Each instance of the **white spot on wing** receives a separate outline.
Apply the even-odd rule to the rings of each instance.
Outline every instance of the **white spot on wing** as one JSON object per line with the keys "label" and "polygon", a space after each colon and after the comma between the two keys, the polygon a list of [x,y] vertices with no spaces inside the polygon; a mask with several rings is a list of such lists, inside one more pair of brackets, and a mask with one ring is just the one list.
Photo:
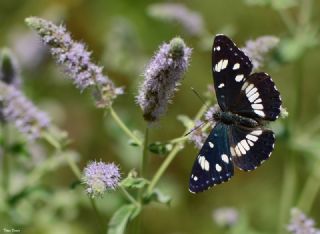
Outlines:
{"label": "white spot on wing", "polygon": [[243,80],[244,76],[243,74],[239,74],[241,75],[237,75],[235,78],[235,79],[237,82],[241,82]]}
{"label": "white spot on wing", "polygon": [[246,138],[251,141],[256,142],[258,139],[259,138],[253,135],[249,134],[247,136],[246,134]]}
{"label": "white spot on wing", "polygon": [[254,89],[254,85],[253,84],[249,84],[251,85],[247,85],[249,86],[245,88],[247,89],[245,91],[247,95],[253,87]]}
{"label": "white spot on wing", "polygon": [[240,142],[242,146],[243,146],[246,151],[249,151],[250,149],[250,148],[246,140],[245,139]]}
{"label": "white spot on wing", "polygon": [[225,163],[229,163],[229,159],[227,155],[226,154],[222,154],[221,157],[222,159]]}
{"label": "white spot on wing", "polygon": [[263,131],[261,130],[254,130],[256,131],[252,131],[251,134],[258,136],[261,135]]}
{"label": "white spot on wing", "polygon": [[255,94],[251,95],[248,99],[251,103],[253,102],[259,97],[259,93],[257,91]]}
{"label": "white spot on wing", "polygon": [[226,68],[228,64],[228,60],[223,60],[221,67],[221,71],[222,70]]}
{"label": "white spot on wing", "polygon": [[215,167],[218,172],[220,172],[222,169],[222,167],[218,164],[216,164]]}
{"label": "white spot on wing", "polygon": [[214,148],[214,144],[211,142],[208,143],[210,148]]}
{"label": "white spot on wing", "polygon": [[256,110],[263,110],[263,105],[261,104],[252,104],[251,107]]}
{"label": "white spot on wing", "polygon": [[233,70],[236,70],[240,68],[240,64],[239,63],[235,63],[233,67]]}
{"label": "white spot on wing", "polygon": [[225,86],[224,83],[222,83],[217,87],[219,88],[223,88]]}

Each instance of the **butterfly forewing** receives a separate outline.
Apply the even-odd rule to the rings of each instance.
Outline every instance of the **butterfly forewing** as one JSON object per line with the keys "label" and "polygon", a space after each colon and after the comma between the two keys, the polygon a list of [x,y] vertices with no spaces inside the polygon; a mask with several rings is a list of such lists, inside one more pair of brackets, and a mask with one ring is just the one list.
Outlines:
{"label": "butterfly forewing", "polygon": [[243,85],[240,92],[236,102],[231,106],[232,113],[236,113],[246,117],[258,119],[262,119],[272,121],[279,117],[280,111],[281,103],[282,105],[280,94],[277,89],[273,81],[269,75],[261,72],[262,73],[255,73],[250,75]]}
{"label": "butterfly forewing", "polygon": [[229,180],[232,175],[233,177],[233,166],[231,160],[231,156],[230,149],[228,141],[228,126],[222,123],[217,123],[209,135],[198,155],[194,163],[191,174],[190,179],[189,188],[190,192],[194,193],[201,192],[215,185]]}
{"label": "butterfly forewing", "polygon": [[253,170],[262,164],[265,160],[269,158],[274,147],[275,139],[273,132],[270,130],[259,128],[253,129],[249,129],[238,126],[230,126],[229,143],[230,141],[230,151],[232,156],[232,160],[235,165],[242,170],[247,171]]}
{"label": "butterfly forewing", "polygon": [[252,68],[252,64],[250,60],[229,38],[224,35],[217,35],[215,38],[212,50],[212,69],[214,78],[214,82],[218,103],[220,107],[223,111],[229,111],[231,106],[239,95],[242,86],[248,76],[251,72]]}

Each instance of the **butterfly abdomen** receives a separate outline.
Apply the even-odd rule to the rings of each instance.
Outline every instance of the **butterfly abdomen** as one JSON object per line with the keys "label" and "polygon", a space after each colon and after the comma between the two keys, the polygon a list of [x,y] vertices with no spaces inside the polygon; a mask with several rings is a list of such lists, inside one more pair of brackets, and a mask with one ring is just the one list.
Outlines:
{"label": "butterfly abdomen", "polygon": [[228,125],[238,125],[249,128],[254,128],[258,126],[259,126],[259,124],[256,120],[235,114],[231,112],[224,112],[220,111],[222,112],[217,112],[214,116],[215,121],[220,121],[225,124]]}

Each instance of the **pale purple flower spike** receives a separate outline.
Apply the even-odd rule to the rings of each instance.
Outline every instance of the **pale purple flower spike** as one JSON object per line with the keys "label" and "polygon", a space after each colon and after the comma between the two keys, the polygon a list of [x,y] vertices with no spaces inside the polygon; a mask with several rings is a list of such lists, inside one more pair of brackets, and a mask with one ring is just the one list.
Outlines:
{"label": "pale purple flower spike", "polygon": [[291,211],[291,219],[289,224],[287,227],[287,231],[293,234],[320,234],[320,229],[316,229],[315,227],[315,223],[313,219],[307,217],[303,212],[296,208],[293,208]]}
{"label": "pale purple flower spike", "polygon": [[143,111],[144,119],[149,122],[153,122],[158,121],[161,116],[166,112],[167,106],[177,89],[188,66],[191,53],[191,49],[187,47],[182,39],[177,37],[171,40],[169,44],[165,43],[161,45],[159,50],[151,60],[147,66],[144,73],[145,78],[139,90],[137,97],[137,102]]}
{"label": "pale purple flower spike", "polygon": [[2,103],[2,113],[5,120],[14,124],[19,131],[26,135],[29,140],[32,141],[40,137],[43,130],[49,127],[50,123],[50,120],[47,114],[37,109],[30,100],[27,99],[19,90],[12,86],[4,83],[0,81],[0,99]]}
{"label": "pale purple flower spike", "polygon": [[273,49],[273,48],[277,46],[280,40],[277,37],[273,36],[262,36],[260,37],[259,37],[254,40],[248,40],[246,43],[245,47],[241,48],[244,53],[250,58],[253,65],[253,71],[255,71],[259,68],[263,66],[263,61],[264,63],[266,53]]}
{"label": "pale purple flower spike", "polygon": [[179,23],[184,29],[188,33],[193,36],[201,36],[204,32],[204,26],[203,19],[199,13],[192,11],[182,4],[176,3],[156,3],[148,7],[148,12],[152,17],[167,21],[171,21]]}
{"label": "pale purple flower spike", "polygon": [[101,196],[108,190],[113,190],[117,188],[119,184],[120,180],[121,177],[119,168],[114,163],[110,163],[106,164],[106,163],[100,161],[100,162],[93,161],[88,164],[85,168],[83,174],[83,183],[87,186],[86,190],[88,194],[92,197]]}
{"label": "pale purple flower spike", "polygon": [[100,96],[95,93],[94,97],[99,99],[97,101],[99,107],[107,107],[111,105],[113,100],[120,94],[122,94],[122,88],[116,88],[113,82],[106,76],[102,74],[103,68],[91,62],[91,53],[86,48],[84,44],[74,41],[69,33],[63,25],[58,26],[49,21],[35,17],[30,17],[26,19],[27,25],[38,33],[44,43],[50,47],[51,54],[56,58],[57,63],[63,65],[66,73],[71,79],[76,86],[78,88],[82,91],[88,87],[92,87],[101,91]]}

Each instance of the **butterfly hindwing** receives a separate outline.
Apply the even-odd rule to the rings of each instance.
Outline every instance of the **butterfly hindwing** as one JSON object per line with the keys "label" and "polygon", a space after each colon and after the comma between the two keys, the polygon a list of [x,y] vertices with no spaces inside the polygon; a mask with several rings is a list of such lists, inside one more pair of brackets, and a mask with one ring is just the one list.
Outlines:
{"label": "butterfly hindwing", "polygon": [[269,158],[274,147],[275,139],[274,133],[271,130],[259,128],[253,129],[248,129],[243,127],[237,126],[230,126],[230,133],[229,137],[230,145],[230,149],[232,157],[232,160],[235,166],[242,170],[247,171],[253,170],[260,166],[263,162]]}
{"label": "butterfly hindwing", "polygon": [[269,75],[261,72],[262,73],[254,73],[250,75],[243,85],[240,92],[236,102],[231,106],[231,111],[240,115],[251,118],[260,119],[271,121],[275,120],[279,115],[282,102],[280,95],[273,81]]}
{"label": "butterfly hindwing", "polygon": [[252,71],[252,64],[249,58],[239,49],[237,47],[234,42],[224,35],[217,35],[214,41],[212,51],[212,67],[214,78],[214,84],[216,92],[217,98],[220,108],[224,111],[229,111],[231,106],[235,101],[239,94],[242,86],[246,79]]}
{"label": "butterfly hindwing", "polygon": [[190,192],[194,193],[201,192],[217,184],[219,184],[228,180],[232,177],[234,172],[232,163],[231,158],[230,147],[228,141],[228,126],[224,124],[219,122],[213,129],[206,140],[195,161],[192,170],[190,178],[189,188]]}

